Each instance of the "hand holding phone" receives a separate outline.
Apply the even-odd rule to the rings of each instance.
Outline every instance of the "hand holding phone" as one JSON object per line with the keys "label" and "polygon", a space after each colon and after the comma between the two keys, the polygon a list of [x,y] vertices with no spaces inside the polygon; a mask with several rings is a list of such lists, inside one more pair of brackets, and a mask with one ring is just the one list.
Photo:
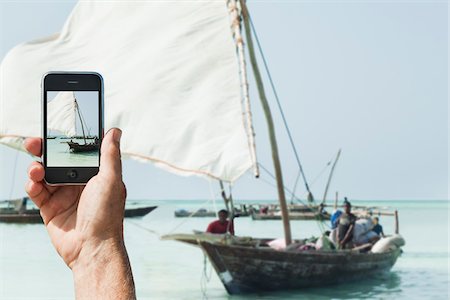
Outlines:
{"label": "hand holding phone", "polygon": [[[101,148],[101,160],[99,173],[90,180],[86,186],[72,185],[50,186],[43,180],[46,176],[44,166],[36,161],[29,168],[28,174],[30,179],[26,186],[26,191],[35,204],[40,208],[40,212],[52,242],[58,253],[73,271],[77,298],[118,298],[117,290],[124,291],[123,299],[134,299],[134,286],[131,269],[123,239],[123,220],[126,192],[122,177],[120,150],[120,143],[121,131],[117,129],[112,129],[105,135]],[[30,138],[25,141],[26,150],[37,157],[41,155],[42,140],[37,138]]]}

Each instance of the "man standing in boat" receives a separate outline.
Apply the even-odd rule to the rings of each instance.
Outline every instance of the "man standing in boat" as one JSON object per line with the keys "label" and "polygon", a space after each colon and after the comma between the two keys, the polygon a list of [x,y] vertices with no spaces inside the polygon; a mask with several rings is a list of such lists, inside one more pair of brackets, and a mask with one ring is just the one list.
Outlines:
{"label": "man standing in boat", "polygon": [[351,243],[353,236],[353,232],[356,220],[356,216],[351,213],[351,203],[345,199],[344,204],[344,208],[345,212],[339,217],[337,240],[339,249],[347,249],[352,247]]}
{"label": "man standing in boat", "polygon": [[218,213],[219,219],[210,223],[207,228],[206,232],[216,234],[224,234],[228,232],[232,235],[234,235],[234,227],[233,220],[228,220],[228,216],[229,214],[227,210],[221,209]]}

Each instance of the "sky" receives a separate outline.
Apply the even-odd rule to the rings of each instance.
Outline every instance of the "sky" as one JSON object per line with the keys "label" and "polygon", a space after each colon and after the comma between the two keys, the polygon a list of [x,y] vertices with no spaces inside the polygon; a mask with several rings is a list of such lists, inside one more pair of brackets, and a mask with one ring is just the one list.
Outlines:
{"label": "sky", "polygon": [[[75,91],[74,94],[76,99],[82,116],[86,124],[85,133],[87,135],[97,135],[98,131],[98,92],[94,91]],[[80,119],[76,114],[76,129],[77,135],[82,135],[82,129]],[[53,100],[59,92],[48,91],[47,94],[47,101],[49,102]],[[61,135],[61,133],[56,132],[57,135]]]}
{"label": "sky", "polygon": [[[329,169],[322,171],[340,148],[343,153],[337,166],[330,189],[332,195],[338,190],[340,197],[346,196],[350,199],[419,200],[449,199],[449,181],[448,30],[448,5],[446,1],[250,1],[248,6],[308,180],[317,199],[322,197]],[[15,44],[58,32],[74,5],[75,1],[0,2],[0,59]],[[152,165],[133,161],[125,161],[123,166],[129,199],[217,199],[219,190],[217,182],[195,177],[180,177],[161,170]],[[0,199],[23,196],[27,167],[33,158],[0,145]],[[286,187],[292,188],[299,171],[265,73],[266,89],[274,118]],[[272,178],[263,172],[260,179],[255,179],[249,172],[233,185],[234,199],[277,199]],[[259,163],[272,170],[270,149],[265,122],[253,80],[250,78],[250,91]],[[304,185],[299,181],[298,196],[304,195]]]}

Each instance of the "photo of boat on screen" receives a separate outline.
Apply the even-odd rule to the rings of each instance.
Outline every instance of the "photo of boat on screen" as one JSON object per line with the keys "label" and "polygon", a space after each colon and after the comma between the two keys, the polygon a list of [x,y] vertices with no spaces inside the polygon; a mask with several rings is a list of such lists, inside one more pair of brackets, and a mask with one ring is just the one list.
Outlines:
{"label": "photo of boat on screen", "polygon": [[76,166],[95,167],[99,166],[99,150],[100,146],[99,131],[98,91],[47,91],[47,166],[52,167],[74,167]]}

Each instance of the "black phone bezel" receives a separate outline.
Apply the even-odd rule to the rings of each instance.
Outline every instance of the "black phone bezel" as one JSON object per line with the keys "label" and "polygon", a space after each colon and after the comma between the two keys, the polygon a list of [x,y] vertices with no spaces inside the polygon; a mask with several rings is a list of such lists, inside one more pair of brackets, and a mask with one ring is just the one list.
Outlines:
{"label": "black phone bezel", "polygon": [[[99,108],[98,112],[99,130],[98,134],[101,144],[103,137],[103,80],[101,75],[95,72],[49,72],[44,75],[42,81],[42,125],[43,123],[42,132],[43,139],[42,146],[42,162],[45,169],[45,180],[48,185],[84,185],[94,176],[99,172],[100,158],[100,150],[98,158],[98,166],[94,167],[83,167],[79,166],[69,167],[47,167],[47,91],[98,91],[98,104]],[[75,176],[71,175],[75,172]]]}

